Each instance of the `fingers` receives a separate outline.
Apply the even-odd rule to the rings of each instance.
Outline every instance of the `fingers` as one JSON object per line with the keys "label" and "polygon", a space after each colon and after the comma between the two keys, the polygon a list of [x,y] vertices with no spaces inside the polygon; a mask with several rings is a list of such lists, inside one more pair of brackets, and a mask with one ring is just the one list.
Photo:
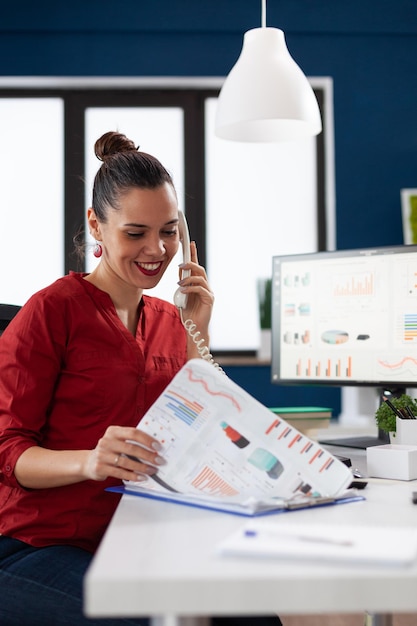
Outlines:
{"label": "fingers", "polygon": [[195,279],[204,280],[208,285],[207,275],[205,269],[201,266],[191,262],[189,263],[180,265],[180,274],[181,276],[181,271],[186,269],[191,270],[190,275],[181,279],[178,284],[182,285],[188,282],[196,282],[190,279]]}
{"label": "fingers", "polygon": [[200,295],[204,295],[202,290],[205,290],[206,294],[212,296],[205,268],[197,264],[192,262],[181,265],[180,268],[192,270],[190,276],[185,277],[178,281],[178,284],[185,293],[199,293]]}
{"label": "fingers", "polygon": [[151,461],[141,458],[141,456],[147,456],[145,451],[141,450],[136,456],[123,454],[117,455],[110,462],[111,469],[109,475],[125,480],[140,481],[146,480],[146,477],[155,474],[158,470],[158,466],[163,465],[165,461],[162,457],[154,453]]}
{"label": "fingers", "polygon": [[214,302],[214,295],[210,288],[204,268],[200,266],[195,266],[198,269],[194,270],[194,266],[191,262],[187,267],[192,268],[192,274],[178,282],[181,292],[189,296],[186,309],[186,315],[191,315],[192,319],[200,326],[204,327],[208,322],[211,316],[211,313]]}
{"label": "fingers", "polygon": [[118,478],[124,480],[141,480],[157,472],[159,466],[166,463],[160,454],[161,446],[158,441],[146,434],[134,428],[112,426],[107,429],[92,453],[92,458],[90,462],[90,471],[91,477],[97,480],[103,480],[108,477]]}
{"label": "fingers", "polygon": [[182,279],[177,283],[182,289],[186,288],[187,289],[186,293],[196,292],[196,289],[192,290],[191,287],[198,288],[202,288],[211,293],[206,277],[204,276],[191,275],[191,276]]}
{"label": "fingers", "polygon": [[198,265],[199,263],[198,258],[197,247],[195,242],[193,240],[190,244],[190,251],[191,261],[197,264]]}
{"label": "fingers", "polygon": [[111,442],[117,442],[125,448],[121,451],[127,453],[137,449],[133,446],[140,446],[151,451],[155,451],[157,452],[161,450],[161,445],[156,439],[134,427],[114,426],[109,426],[106,431],[103,438]]}
{"label": "fingers", "polygon": [[192,274],[192,275],[196,275],[200,274],[206,276],[206,272],[204,267],[199,264],[197,249],[196,245],[193,240],[190,244],[190,259],[191,259],[189,263],[184,263],[180,264],[180,268],[185,269],[190,269]]}

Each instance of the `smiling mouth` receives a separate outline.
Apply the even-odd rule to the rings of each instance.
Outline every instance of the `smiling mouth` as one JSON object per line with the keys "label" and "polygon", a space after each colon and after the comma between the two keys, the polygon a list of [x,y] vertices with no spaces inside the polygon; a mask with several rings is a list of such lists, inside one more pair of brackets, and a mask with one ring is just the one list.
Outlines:
{"label": "smiling mouth", "polygon": [[141,263],[137,262],[135,264],[142,273],[148,276],[154,276],[158,274],[162,265],[162,262],[145,263]]}

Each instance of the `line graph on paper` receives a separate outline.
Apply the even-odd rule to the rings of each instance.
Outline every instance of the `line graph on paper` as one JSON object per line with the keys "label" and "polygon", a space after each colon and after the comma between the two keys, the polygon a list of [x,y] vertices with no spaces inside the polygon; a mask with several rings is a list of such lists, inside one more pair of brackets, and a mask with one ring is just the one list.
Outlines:
{"label": "line graph on paper", "polygon": [[219,386],[219,381],[209,375],[205,374],[204,377],[195,374],[191,369],[186,367],[185,371],[189,382],[200,387],[200,393],[203,388],[211,402],[215,401],[216,397],[222,398],[228,400],[233,408],[239,412],[242,410],[242,401],[237,394],[232,393],[229,388],[227,390],[220,385]]}

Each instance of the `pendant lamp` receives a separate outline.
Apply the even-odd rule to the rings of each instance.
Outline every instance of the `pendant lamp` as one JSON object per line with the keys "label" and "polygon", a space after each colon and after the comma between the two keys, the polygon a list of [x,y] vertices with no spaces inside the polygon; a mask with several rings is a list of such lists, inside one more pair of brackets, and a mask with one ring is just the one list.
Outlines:
{"label": "pendant lamp", "polygon": [[287,48],[283,31],[279,29],[265,27],[266,0],[262,0],[262,27],[249,30],[244,35],[243,46],[240,56],[223,84],[218,100],[215,124],[215,133],[218,137],[229,140],[245,142],[276,142],[300,139],[319,134],[322,129],[320,112],[314,92],[307,78],[291,56]]}

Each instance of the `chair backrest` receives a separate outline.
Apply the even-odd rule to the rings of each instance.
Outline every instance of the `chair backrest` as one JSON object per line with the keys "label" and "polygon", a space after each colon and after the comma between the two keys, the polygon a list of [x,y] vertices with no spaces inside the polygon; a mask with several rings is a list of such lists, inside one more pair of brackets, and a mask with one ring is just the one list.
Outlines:
{"label": "chair backrest", "polygon": [[22,307],[17,305],[3,304],[0,303],[0,336],[9,323],[15,316],[19,311]]}

